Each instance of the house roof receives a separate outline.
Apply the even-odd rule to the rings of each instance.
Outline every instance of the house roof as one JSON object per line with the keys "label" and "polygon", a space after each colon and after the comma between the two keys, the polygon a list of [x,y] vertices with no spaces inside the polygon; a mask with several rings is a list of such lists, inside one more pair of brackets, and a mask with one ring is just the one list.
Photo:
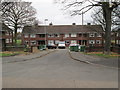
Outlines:
{"label": "house roof", "polygon": [[0,31],[8,31],[12,32],[13,30],[8,27],[8,26],[3,23],[0,23],[0,28],[1,26]]}
{"label": "house roof", "polygon": [[45,33],[45,29],[46,29],[46,33],[72,33],[87,32],[103,32],[103,29],[101,25],[51,25],[47,26],[25,26],[23,29],[22,33],[25,34],[33,34],[31,33],[36,34],[41,33]]}

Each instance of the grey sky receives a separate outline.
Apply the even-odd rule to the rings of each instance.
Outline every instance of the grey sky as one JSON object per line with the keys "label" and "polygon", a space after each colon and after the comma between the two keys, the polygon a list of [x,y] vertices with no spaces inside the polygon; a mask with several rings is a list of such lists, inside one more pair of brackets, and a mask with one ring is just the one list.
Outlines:
{"label": "grey sky", "polygon": [[[47,23],[48,25],[51,21],[54,25],[58,25],[62,24],[69,25],[67,24],[71,25],[72,23],[81,24],[82,20],[81,22],[81,16],[76,16],[72,17],[68,14],[66,14],[60,9],[62,9],[61,5],[57,4],[55,4],[54,5],[53,0],[24,0],[26,1],[30,1],[32,2],[32,6],[37,10],[37,15],[36,15],[38,19],[42,22],[43,22],[44,25],[44,19],[48,19]],[[92,21],[91,20],[90,12],[87,12],[84,16],[84,23]]]}

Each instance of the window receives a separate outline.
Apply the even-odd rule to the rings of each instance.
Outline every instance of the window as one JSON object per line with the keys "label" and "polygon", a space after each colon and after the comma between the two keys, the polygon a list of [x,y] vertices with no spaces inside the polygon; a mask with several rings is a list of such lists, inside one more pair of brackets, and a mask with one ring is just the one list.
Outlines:
{"label": "window", "polygon": [[74,33],[70,35],[72,36],[70,37],[74,37],[78,36]]}
{"label": "window", "polygon": [[87,37],[87,33],[83,33],[83,37]]}
{"label": "window", "polygon": [[48,40],[48,44],[54,44],[54,40]]}
{"label": "window", "polygon": [[96,40],[96,44],[101,44],[101,40]]}
{"label": "window", "polygon": [[25,44],[28,44],[29,42],[30,41],[25,41]]}
{"label": "window", "polygon": [[118,40],[118,44],[120,44],[120,40]]}
{"label": "window", "polygon": [[45,34],[39,34],[40,39],[41,38],[45,37]]}
{"label": "window", "polygon": [[9,39],[6,39],[6,43],[9,43]]}
{"label": "window", "polygon": [[35,34],[31,34],[30,36],[31,38],[35,38],[37,36]]}
{"label": "window", "polygon": [[31,45],[36,45],[36,41],[31,41]]}
{"label": "window", "polygon": [[12,43],[12,39],[10,39],[10,43]]}
{"label": "window", "polygon": [[54,34],[54,37],[59,37],[59,34]]}
{"label": "window", "polygon": [[80,32],[79,37],[82,37],[84,35],[81,33]]}
{"label": "window", "polygon": [[95,37],[95,33],[91,33],[90,32],[89,37]]}
{"label": "window", "polygon": [[29,34],[24,34],[24,37],[27,38],[29,37]]}
{"label": "window", "polygon": [[101,34],[99,33],[95,34],[98,36],[96,37],[101,37]]}
{"label": "window", "polygon": [[59,40],[55,40],[55,44],[59,44]]}
{"label": "window", "polygon": [[11,34],[7,31],[6,34],[7,35]]}
{"label": "window", "polygon": [[48,34],[48,37],[54,37],[54,34]]}
{"label": "window", "polygon": [[95,44],[95,40],[89,40],[89,44]]}
{"label": "window", "polygon": [[69,37],[69,34],[65,34],[65,37]]}
{"label": "window", "polygon": [[116,36],[119,37],[120,37],[120,33],[116,33]]}
{"label": "window", "polygon": [[116,40],[116,44],[120,44],[120,40]]}
{"label": "window", "polygon": [[71,44],[77,44],[77,41],[75,40],[71,40]]}
{"label": "window", "polygon": [[70,44],[70,41],[68,40],[65,41],[66,44]]}

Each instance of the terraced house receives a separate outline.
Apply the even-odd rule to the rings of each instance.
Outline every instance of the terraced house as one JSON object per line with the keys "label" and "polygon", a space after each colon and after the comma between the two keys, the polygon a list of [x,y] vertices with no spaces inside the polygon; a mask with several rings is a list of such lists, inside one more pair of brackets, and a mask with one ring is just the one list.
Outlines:
{"label": "terraced house", "polygon": [[74,43],[82,45],[90,46],[88,45],[97,46],[103,46],[103,29],[101,25],[78,25],[72,24],[74,25],[55,25],[39,26],[26,26],[23,28],[22,37],[22,43],[24,44],[28,44],[30,46],[37,46],[45,44],[47,44],[45,45],[53,43],[57,45],[59,42],[60,41],[65,41],[66,46],[69,46],[69,44]]}

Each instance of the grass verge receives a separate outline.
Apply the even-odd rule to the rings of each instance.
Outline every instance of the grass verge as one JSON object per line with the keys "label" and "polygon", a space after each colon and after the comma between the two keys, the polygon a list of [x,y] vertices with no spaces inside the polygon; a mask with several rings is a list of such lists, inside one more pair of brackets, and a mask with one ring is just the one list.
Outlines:
{"label": "grass verge", "polygon": [[3,52],[0,52],[0,57],[5,57],[12,56],[20,54],[27,55],[25,54],[29,54],[29,52],[22,52],[24,51],[18,52],[14,52],[7,51]]}
{"label": "grass verge", "polygon": [[90,55],[97,56],[107,58],[115,58],[120,57],[120,54],[114,53],[112,51],[111,55],[107,55],[101,52],[90,52],[85,54]]}

